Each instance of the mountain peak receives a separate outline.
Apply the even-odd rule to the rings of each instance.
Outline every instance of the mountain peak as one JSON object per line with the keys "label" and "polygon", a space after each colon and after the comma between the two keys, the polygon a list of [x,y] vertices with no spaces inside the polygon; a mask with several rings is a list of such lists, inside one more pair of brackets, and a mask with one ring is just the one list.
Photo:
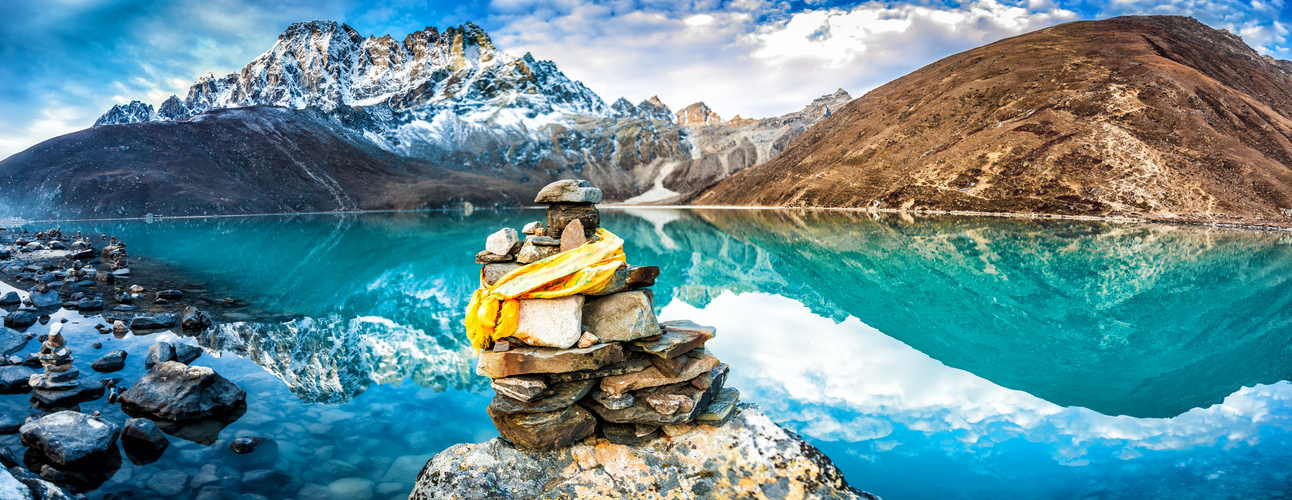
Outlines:
{"label": "mountain peak", "polygon": [[709,125],[717,125],[722,122],[721,118],[714,112],[702,101],[690,105],[676,113],[677,117],[677,123],[680,125],[700,126]]}

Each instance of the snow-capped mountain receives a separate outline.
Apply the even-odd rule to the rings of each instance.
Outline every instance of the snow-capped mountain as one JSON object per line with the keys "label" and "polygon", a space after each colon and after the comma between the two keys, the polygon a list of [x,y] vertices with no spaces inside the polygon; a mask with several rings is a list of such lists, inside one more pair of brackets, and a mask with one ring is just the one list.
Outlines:
{"label": "snow-capped mountain", "polygon": [[131,123],[155,120],[158,118],[151,105],[136,100],[124,105],[115,105],[95,122],[94,126],[123,123]]}

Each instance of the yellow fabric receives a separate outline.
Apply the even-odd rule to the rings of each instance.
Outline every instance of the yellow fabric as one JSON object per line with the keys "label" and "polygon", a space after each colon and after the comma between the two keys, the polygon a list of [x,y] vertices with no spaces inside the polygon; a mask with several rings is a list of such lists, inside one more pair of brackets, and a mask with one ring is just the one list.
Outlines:
{"label": "yellow fabric", "polygon": [[610,281],[617,269],[626,264],[622,239],[601,227],[597,233],[601,239],[515,269],[490,286],[485,283],[482,269],[481,286],[475,293],[468,307],[465,323],[468,336],[476,349],[485,349],[495,341],[515,334],[518,323],[519,299],[555,298],[584,293],[594,293],[603,289]]}

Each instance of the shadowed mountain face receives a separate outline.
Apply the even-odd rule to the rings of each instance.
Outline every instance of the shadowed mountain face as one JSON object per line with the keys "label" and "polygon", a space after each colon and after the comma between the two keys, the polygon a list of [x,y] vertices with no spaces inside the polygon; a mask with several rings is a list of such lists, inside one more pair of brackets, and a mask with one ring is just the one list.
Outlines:
{"label": "shadowed mountain face", "polygon": [[1209,28],[1190,18],[1157,16],[1070,23],[1008,39],[946,58],[867,93],[805,132],[780,157],[723,181],[694,200],[698,204],[899,208],[1071,214],[1284,219],[1292,216],[1292,182],[1292,65],[1256,53],[1234,34]]}
{"label": "shadowed mountain face", "polygon": [[501,178],[526,179],[524,173],[503,171],[504,175],[489,176],[445,169],[428,161],[401,157],[374,147],[347,134],[324,115],[313,110],[255,107],[214,111],[186,121],[156,121],[96,127],[46,141],[0,162],[0,210],[15,216],[69,218],[138,216],[148,213],[171,215],[231,214],[437,207],[462,200],[478,204],[527,201],[534,189]]}

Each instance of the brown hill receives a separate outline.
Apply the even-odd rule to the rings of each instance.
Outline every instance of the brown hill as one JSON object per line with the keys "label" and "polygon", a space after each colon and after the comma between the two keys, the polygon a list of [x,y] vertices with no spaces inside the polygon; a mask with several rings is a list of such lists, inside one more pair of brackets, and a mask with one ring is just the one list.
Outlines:
{"label": "brown hill", "polygon": [[[221,109],[183,121],[129,123],[96,127],[50,139],[0,162],[0,213],[31,218],[137,217],[149,213],[169,216],[327,211],[343,210],[436,208],[465,201],[477,205],[530,203],[535,189],[551,179],[502,170],[479,174],[442,168],[428,161],[397,156],[347,134],[318,112],[271,107]],[[525,184],[503,179],[523,179]]]}
{"label": "brown hill", "polygon": [[691,201],[698,204],[896,208],[1188,218],[1292,219],[1292,63],[1258,55],[1236,35],[1210,28],[1190,18],[1155,16],[1069,23],[1001,41],[942,59],[866,94],[809,129],[774,160],[733,175]]}

